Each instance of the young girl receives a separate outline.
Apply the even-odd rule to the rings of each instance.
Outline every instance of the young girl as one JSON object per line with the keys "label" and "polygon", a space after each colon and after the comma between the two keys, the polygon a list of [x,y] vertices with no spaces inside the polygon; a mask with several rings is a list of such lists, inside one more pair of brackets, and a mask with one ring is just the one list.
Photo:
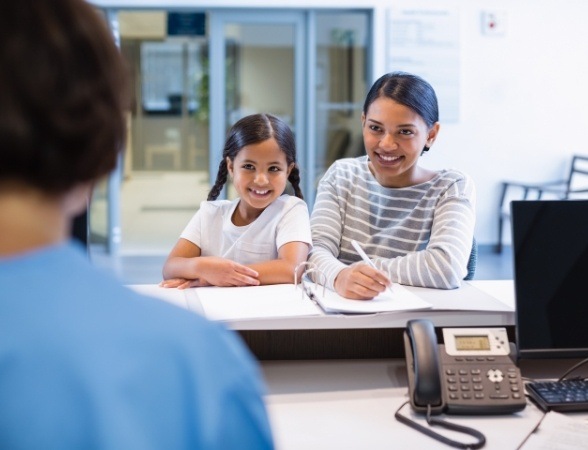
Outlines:
{"label": "young girl", "polygon": [[[208,196],[186,227],[164,264],[162,286],[183,288],[209,285],[224,286],[241,286],[267,284],[293,283],[295,266],[306,260],[312,243],[310,229],[308,209],[301,192],[299,170],[296,163],[296,152],[294,136],[287,124],[270,114],[255,114],[243,118],[234,124],[228,134],[216,181]],[[234,200],[216,200],[227,180],[229,174],[239,197]],[[283,195],[289,180],[296,196]]]}

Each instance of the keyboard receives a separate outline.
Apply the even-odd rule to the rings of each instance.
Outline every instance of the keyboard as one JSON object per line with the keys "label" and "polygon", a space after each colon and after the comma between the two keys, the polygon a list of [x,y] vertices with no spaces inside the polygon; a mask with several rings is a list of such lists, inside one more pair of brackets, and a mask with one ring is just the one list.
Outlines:
{"label": "keyboard", "polygon": [[525,383],[525,387],[530,397],[545,411],[551,410],[560,412],[579,411],[588,411],[588,380],[563,380],[561,381],[538,381]]}

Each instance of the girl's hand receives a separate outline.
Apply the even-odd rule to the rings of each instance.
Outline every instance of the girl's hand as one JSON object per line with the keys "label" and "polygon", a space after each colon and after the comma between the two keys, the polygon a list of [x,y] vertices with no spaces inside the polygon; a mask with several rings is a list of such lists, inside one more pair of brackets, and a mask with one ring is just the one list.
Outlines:
{"label": "girl's hand", "polygon": [[203,280],[199,279],[188,280],[181,278],[176,278],[172,279],[164,280],[158,284],[160,287],[169,288],[185,289],[188,288],[197,287],[210,286],[210,284]]}
{"label": "girl's hand", "polygon": [[198,273],[200,280],[215,286],[256,286],[260,284],[258,272],[246,266],[224,258],[216,257],[200,257]]}
{"label": "girl's hand", "polygon": [[392,283],[384,274],[384,273],[364,263],[359,262],[352,265],[344,269],[337,275],[334,285],[336,292],[342,296],[347,298],[359,300],[370,300],[385,290]]}

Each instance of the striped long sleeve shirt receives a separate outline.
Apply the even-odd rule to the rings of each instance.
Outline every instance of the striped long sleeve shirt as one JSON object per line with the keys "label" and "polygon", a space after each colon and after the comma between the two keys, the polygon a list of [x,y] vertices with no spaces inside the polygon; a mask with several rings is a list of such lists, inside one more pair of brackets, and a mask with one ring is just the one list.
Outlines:
{"label": "striped long sleeve shirt", "polygon": [[405,188],[389,188],[381,186],[368,169],[367,155],[356,158],[344,158],[333,163],[320,181],[311,217],[313,247],[309,259],[325,275],[327,287],[334,289],[334,281],[339,272],[351,264],[362,260],[351,244],[352,239],[358,241],[378,268],[386,273],[393,282],[406,285],[446,289],[458,288],[467,273],[467,264],[472,247],[475,222],[475,186],[470,177],[456,170],[441,170],[430,181]]}

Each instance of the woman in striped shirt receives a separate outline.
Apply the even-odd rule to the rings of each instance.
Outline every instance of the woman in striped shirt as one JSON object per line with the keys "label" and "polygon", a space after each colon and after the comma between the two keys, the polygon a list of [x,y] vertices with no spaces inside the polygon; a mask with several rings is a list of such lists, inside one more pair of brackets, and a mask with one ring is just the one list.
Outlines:
{"label": "woman in striped shirt", "polygon": [[[371,88],[364,103],[362,117],[363,138],[367,155],[339,160],[332,164],[320,181],[311,218],[313,244],[310,259],[326,277],[326,286],[346,297],[356,299],[370,299],[382,292],[391,283],[443,289],[458,288],[467,273],[467,264],[472,247],[475,219],[475,187],[470,177],[454,168],[433,171],[420,166],[419,159],[433,144],[439,133],[438,108],[436,95],[431,85],[420,77],[402,72],[391,72],[378,79]],[[358,241],[377,268],[364,263],[351,244],[352,240]]]}

